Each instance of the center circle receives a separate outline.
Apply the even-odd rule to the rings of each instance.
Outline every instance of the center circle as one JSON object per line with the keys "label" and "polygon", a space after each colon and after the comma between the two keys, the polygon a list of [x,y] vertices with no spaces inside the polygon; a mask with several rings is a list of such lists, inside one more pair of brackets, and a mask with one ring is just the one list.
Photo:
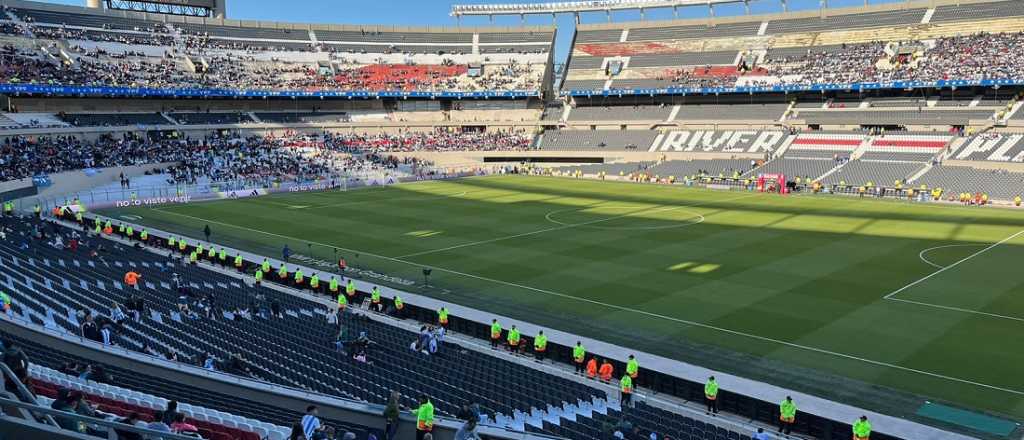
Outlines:
{"label": "center circle", "polygon": [[[653,207],[637,206],[595,206],[593,207],[577,207],[551,211],[545,215],[545,220],[560,226],[610,230],[656,230],[680,228],[705,222],[705,217],[699,213],[682,207],[664,206]],[[656,217],[644,217],[651,214]]]}

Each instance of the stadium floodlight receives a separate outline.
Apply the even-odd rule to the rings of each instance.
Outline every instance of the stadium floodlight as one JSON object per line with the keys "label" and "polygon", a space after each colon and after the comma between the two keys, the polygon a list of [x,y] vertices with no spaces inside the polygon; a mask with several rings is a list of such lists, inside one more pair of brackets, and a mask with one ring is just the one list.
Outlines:
{"label": "stadium floodlight", "polygon": [[623,10],[663,8],[674,8],[690,6],[706,6],[710,8],[716,4],[739,3],[749,3],[750,0],[592,0],[590,1],[576,1],[541,3],[505,4],[457,4],[452,6],[450,15],[456,17],[471,15],[485,16],[504,15],[524,15],[592,12],[609,12],[615,10]]}

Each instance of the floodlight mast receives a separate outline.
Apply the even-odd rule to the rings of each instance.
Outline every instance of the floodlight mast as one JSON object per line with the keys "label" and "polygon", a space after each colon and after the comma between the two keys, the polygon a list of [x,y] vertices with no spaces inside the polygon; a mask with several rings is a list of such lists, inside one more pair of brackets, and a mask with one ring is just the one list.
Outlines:
{"label": "floodlight mast", "polygon": [[[609,19],[613,11],[630,10],[639,10],[642,18],[648,9],[672,8],[675,16],[678,16],[678,7],[707,6],[710,16],[714,16],[714,6],[720,4],[744,3],[746,14],[750,13],[750,0],[591,0],[587,1],[571,1],[539,3],[503,4],[457,4],[452,6],[450,15],[459,19],[464,16],[488,16],[492,21],[494,16],[517,15],[524,17],[528,15],[555,15],[564,13],[578,15],[582,12],[605,12]],[[787,0],[779,0],[785,9]]]}

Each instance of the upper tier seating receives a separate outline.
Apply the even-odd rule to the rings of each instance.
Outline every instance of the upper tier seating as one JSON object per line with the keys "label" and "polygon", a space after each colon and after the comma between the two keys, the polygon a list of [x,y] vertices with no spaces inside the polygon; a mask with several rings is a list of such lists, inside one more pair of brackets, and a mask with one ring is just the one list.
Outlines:
{"label": "upper tier seating", "polygon": [[661,105],[663,106],[640,106],[624,107],[620,106],[604,107],[581,106],[573,108],[569,114],[569,121],[594,121],[617,120],[639,120],[662,121],[666,120],[672,111],[672,106]]}
{"label": "upper tier seating", "polygon": [[143,125],[169,125],[173,124],[160,113],[81,113],[79,114],[64,114],[58,115],[61,119],[73,125],[82,127],[97,126],[120,126]]}

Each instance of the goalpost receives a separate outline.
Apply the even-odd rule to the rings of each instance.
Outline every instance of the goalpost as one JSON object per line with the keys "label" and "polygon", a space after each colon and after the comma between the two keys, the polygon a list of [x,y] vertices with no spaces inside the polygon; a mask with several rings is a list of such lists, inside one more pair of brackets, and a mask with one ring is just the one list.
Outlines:
{"label": "goalpost", "polygon": [[758,175],[757,184],[757,190],[760,192],[776,192],[782,194],[788,193],[785,175],[780,173],[765,173]]}

